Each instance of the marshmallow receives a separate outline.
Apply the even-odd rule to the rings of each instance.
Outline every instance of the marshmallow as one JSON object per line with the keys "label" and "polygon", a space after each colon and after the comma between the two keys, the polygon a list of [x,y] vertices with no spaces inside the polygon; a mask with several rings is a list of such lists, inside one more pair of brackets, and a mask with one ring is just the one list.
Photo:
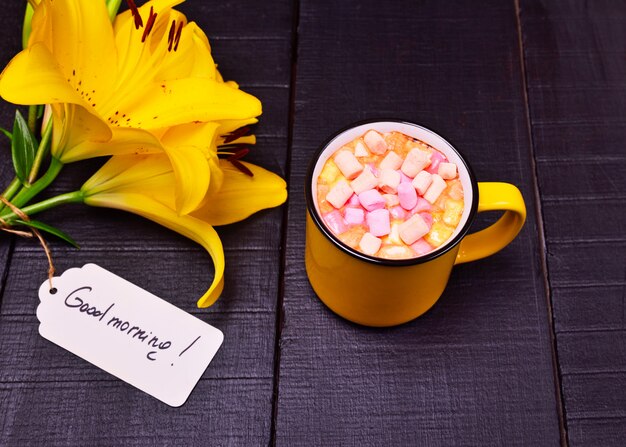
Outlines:
{"label": "marshmallow", "polygon": [[348,201],[348,203],[347,204],[351,206],[356,207],[360,206],[360,202],[357,195],[355,194],[353,194]]}
{"label": "marshmallow", "polygon": [[406,210],[410,210],[416,206],[417,202],[417,194],[413,186],[409,183],[400,183],[397,188],[400,206]]}
{"label": "marshmallow", "polygon": [[359,243],[359,247],[365,254],[370,255],[374,255],[379,249],[382,243],[382,240],[370,233],[365,233],[361,239]]}
{"label": "marshmallow", "polygon": [[370,189],[359,194],[359,200],[361,204],[367,211],[371,211],[379,209],[384,208],[386,204],[385,200],[379,192],[375,189]]}
{"label": "marshmallow", "polygon": [[419,214],[415,214],[410,218],[406,221],[399,225],[399,230],[400,236],[404,243],[408,245],[412,244],[425,235],[429,233],[429,228],[427,224],[424,220]]}
{"label": "marshmallow", "polygon": [[432,175],[426,171],[420,171],[415,177],[412,182],[413,187],[415,188],[420,195],[424,194],[432,182]]}
{"label": "marshmallow", "polygon": [[410,246],[413,251],[419,256],[426,254],[433,250],[433,247],[427,242],[422,238],[410,245]]}
{"label": "marshmallow", "polygon": [[407,214],[407,213],[402,207],[398,206],[394,206],[394,207],[390,209],[390,214],[392,218],[400,220],[404,220]]}
{"label": "marshmallow", "polygon": [[363,166],[357,159],[351,151],[347,150],[340,150],[334,158],[335,163],[344,176],[349,180],[355,179],[363,170]]}
{"label": "marshmallow", "polygon": [[424,213],[419,213],[419,214],[425,222],[427,225],[429,229],[432,228],[433,222],[433,218],[431,214],[427,212],[422,212]]}
{"label": "marshmallow", "polygon": [[380,163],[379,166],[380,169],[390,169],[397,170],[402,166],[403,160],[396,152],[390,151]]}
{"label": "marshmallow", "polygon": [[380,171],[379,179],[379,183],[378,185],[381,190],[389,194],[394,194],[397,192],[397,188],[400,183],[401,179],[400,174],[394,170],[389,168],[385,168]]}
{"label": "marshmallow", "polygon": [[383,155],[387,150],[387,145],[383,137],[377,132],[373,130],[369,130],[363,138],[366,144],[370,151],[376,154]]}
{"label": "marshmallow", "polygon": [[360,208],[346,208],[344,211],[344,217],[346,224],[351,225],[359,225],[363,223],[365,215],[364,210]]}
{"label": "marshmallow", "polygon": [[367,213],[366,218],[370,233],[375,236],[384,236],[390,233],[390,225],[389,212],[385,209],[378,209],[371,212]]}
{"label": "marshmallow", "polygon": [[418,197],[416,206],[411,210],[412,215],[413,214],[418,213],[425,211],[429,211],[432,207],[430,203],[425,199],[421,197]]}
{"label": "marshmallow", "polygon": [[345,222],[341,214],[338,210],[334,210],[324,216],[324,220],[326,224],[331,230],[334,234],[339,235],[347,231],[348,227]]}
{"label": "marshmallow", "polygon": [[401,170],[397,170],[401,177],[401,183],[410,183],[412,182],[412,178],[409,177],[404,174]]}
{"label": "marshmallow", "polygon": [[356,157],[367,157],[370,155],[364,144],[359,141],[356,145],[355,147],[355,151],[354,153]]}
{"label": "marshmallow", "polygon": [[442,177],[437,174],[432,174],[432,183],[423,196],[424,198],[432,204],[438,199],[442,192],[446,189],[447,185],[446,181]]}
{"label": "marshmallow", "polygon": [[438,167],[438,175],[445,179],[452,179],[456,178],[457,174],[457,166],[453,163],[441,162]]}
{"label": "marshmallow", "polygon": [[395,194],[384,194],[382,195],[385,200],[387,206],[389,207],[393,207],[399,204],[399,199],[397,195]]}
{"label": "marshmallow", "polygon": [[350,185],[356,194],[360,194],[364,191],[369,190],[375,188],[378,184],[378,180],[376,176],[372,172],[369,168],[365,168],[359,176],[350,183]]}
{"label": "marshmallow", "polygon": [[326,200],[337,209],[342,207],[348,200],[352,195],[353,191],[345,180],[339,180],[333,187],[326,196]]}
{"label": "marshmallow", "polygon": [[440,163],[446,161],[447,161],[446,157],[438,151],[434,149],[431,155],[431,165],[428,167],[427,171],[432,174],[434,174],[438,173],[438,168]]}
{"label": "marshmallow", "polygon": [[418,148],[413,148],[407,155],[401,167],[402,172],[409,177],[413,178],[419,172],[431,164],[430,156],[427,152],[423,151]]}

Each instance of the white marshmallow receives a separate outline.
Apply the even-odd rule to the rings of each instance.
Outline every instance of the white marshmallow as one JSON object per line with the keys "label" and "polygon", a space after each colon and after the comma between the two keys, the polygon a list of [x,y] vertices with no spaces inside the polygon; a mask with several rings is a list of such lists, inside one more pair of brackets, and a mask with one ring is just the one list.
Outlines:
{"label": "white marshmallow", "polygon": [[373,174],[369,168],[365,168],[359,176],[350,183],[350,185],[356,194],[359,194],[367,190],[373,189],[377,187],[378,183],[378,178]]}
{"label": "white marshmallow", "polygon": [[415,214],[409,219],[401,224],[400,223],[399,230],[400,237],[406,245],[410,245],[417,241],[429,232],[429,227],[423,218],[419,214]]}
{"label": "white marshmallow", "polygon": [[363,171],[364,167],[357,159],[350,150],[341,150],[335,155],[334,159],[335,163],[344,176],[349,180],[351,180],[355,178]]}
{"label": "white marshmallow", "polygon": [[424,194],[432,182],[432,175],[426,171],[420,171],[415,177],[412,182],[413,186],[420,195],[424,195]]}
{"label": "white marshmallow", "polygon": [[383,137],[379,133],[374,130],[369,130],[363,138],[366,144],[370,151],[376,154],[383,155],[387,150],[387,145]]}
{"label": "white marshmallow", "polygon": [[380,163],[379,166],[380,170],[388,168],[393,170],[397,170],[402,166],[403,160],[396,152],[390,151]]}
{"label": "white marshmallow", "polygon": [[442,177],[444,179],[452,179],[456,178],[457,174],[457,166],[453,163],[441,162],[438,167],[438,175]]}
{"label": "white marshmallow", "polygon": [[394,207],[400,203],[399,198],[396,194],[383,194],[383,199],[384,197],[387,206],[391,208],[392,207]]}
{"label": "white marshmallow", "polygon": [[447,185],[446,181],[442,177],[437,174],[432,174],[432,183],[427,190],[423,196],[426,200],[432,204],[438,199],[442,192],[446,189]]}
{"label": "white marshmallow", "polygon": [[379,250],[382,243],[382,240],[368,232],[364,234],[359,243],[359,247],[365,254],[373,256]]}
{"label": "white marshmallow", "polygon": [[393,169],[385,168],[380,171],[379,176],[379,181],[378,185],[380,189],[384,192],[389,194],[393,194],[397,192],[398,185],[400,184],[401,177],[399,173]]}
{"label": "white marshmallow", "polygon": [[354,153],[356,157],[367,157],[370,155],[364,144],[359,141],[356,145],[355,148],[355,153]]}
{"label": "white marshmallow", "polygon": [[341,208],[345,203],[349,200],[353,193],[353,191],[346,181],[340,180],[333,187],[329,192],[326,197],[326,199],[331,205],[337,209]]}
{"label": "white marshmallow", "polygon": [[407,155],[401,167],[402,172],[409,177],[414,178],[416,174],[425,168],[430,165],[430,154],[423,151],[418,148],[413,148]]}

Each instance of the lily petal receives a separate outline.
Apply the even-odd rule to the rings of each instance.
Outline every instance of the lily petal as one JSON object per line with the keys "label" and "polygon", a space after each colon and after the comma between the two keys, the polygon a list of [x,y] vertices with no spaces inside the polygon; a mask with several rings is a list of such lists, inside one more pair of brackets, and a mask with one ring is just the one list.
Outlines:
{"label": "lily petal", "polygon": [[197,306],[201,308],[209,307],[217,300],[223,289],[223,278],[225,263],[223,248],[218,235],[212,226],[201,220],[188,215],[181,216],[166,206],[142,194],[97,194],[85,198],[85,203],[92,206],[96,206],[120,209],[140,215],[172,230],[202,245],[209,253],[214,263],[215,273],[212,284],[198,301]]}
{"label": "lily petal", "polygon": [[224,174],[224,178],[221,189],[217,193],[207,197],[200,208],[191,215],[216,226],[228,224],[242,220],[254,213],[263,209],[274,207],[284,203],[287,197],[286,184],[284,180],[275,174],[255,165],[248,163],[243,163],[255,175],[251,177],[234,168],[228,161],[221,160],[220,165]]}
{"label": "lily petal", "polygon": [[83,103],[81,97],[69,84],[64,74],[60,71],[54,58],[48,49],[43,44],[39,43],[24,50],[14,57],[4,70],[0,76],[0,95],[6,100],[15,104],[26,105],[57,103],[72,103],[79,104]]}
{"label": "lily petal", "polygon": [[205,196],[209,186],[211,172],[207,159],[201,150],[193,146],[164,147],[170,160],[176,179],[176,208],[180,214],[187,214],[196,209],[200,204]]}

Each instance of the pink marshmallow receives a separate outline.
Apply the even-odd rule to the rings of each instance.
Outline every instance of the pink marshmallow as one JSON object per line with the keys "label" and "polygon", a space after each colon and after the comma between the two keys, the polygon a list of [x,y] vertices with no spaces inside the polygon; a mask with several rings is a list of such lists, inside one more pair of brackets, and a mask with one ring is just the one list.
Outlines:
{"label": "pink marshmallow", "polygon": [[363,166],[357,159],[351,151],[347,150],[341,150],[335,155],[334,159],[335,163],[344,176],[349,180],[356,178],[363,170]]}
{"label": "pink marshmallow", "polygon": [[433,151],[431,155],[431,164],[428,168],[427,171],[432,174],[434,174],[438,173],[438,168],[440,163],[443,162],[447,161],[447,159],[443,154],[436,150],[433,150]]}
{"label": "pink marshmallow", "polygon": [[363,138],[365,143],[371,152],[381,155],[387,151],[387,145],[383,137],[379,133],[374,130],[369,130]]}
{"label": "pink marshmallow", "polygon": [[348,201],[348,205],[356,207],[360,206],[360,202],[357,195],[355,194],[353,194]]}
{"label": "pink marshmallow", "polygon": [[415,177],[412,182],[413,186],[420,195],[424,194],[432,182],[432,175],[426,171],[420,171]]}
{"label": "pink marshmallow", "polygon": [[389,212],[385,209],[378,209],[371,212],[367,213],[366,218],[370,233],[375,236],[384,236],[390,233],[391,230],[390,225]]}
{"label": "pink marshmallow", "polygon": [[379,175],[379,170],[376,164],[374,163],[369,163],[367,165],[373,174],[378,177]]}
{"label": "pink marshmallow", "polygon": [[379,192],[375,189],[371,189],[363,192],[359,194],[359,200],[361,204],[366,210],[371,211],[379,209],[384,208],[386,204],[385,200]]}
{"label": "pink marshmallow", "polygon": [[416,206],[417,202],[417,194],[413,186],[409,183],[400,183],[397,188],[400,205],[406,210],[410,210]]}
{"label": "pink marshmallow", "polygon": [[421,238],[409,246],[411,247],[411,249],[419,256],[426,254],[432,251],[433,247],[427,242],[422,238]]}
{"label": "pink marshmallow", "polygon": [[419,214],[415,214],[411,218],[399,225],[399,234],[404,243],[408,245],[412,244],[425,235],[430,231],[427,224],[424,220]]}
{"label": "pink marshmallow", "polygon": [[324,220],[326,224],[331,230],[335,234],[339,235],[345,232],[349,229],[341,214],[339,210],[335,210],[329,213],[324,216]]}
{"label": "pink marshmallow", "polygon": [[447,185],[446,181],[442,177],[437,174],[433,174],[432,179],[433,179],[432,183],[426,192],[423,197],[432,204],[438,199],[442,192],[446,189]]}
{"label": "pink marshmallow", "polygon": [[394,207],[390,209],[390,214],[392,218],[400,220],[404,220],[407,214],[407,213],[403,208],[399,206]]}
{"label": "pink marshmallow", "polygon": [[371,233],[365,233],[361,239],[359,243],[359,247],[364,253],[368,255],[373,255],[377,253],[380,248],[382,241]]}
{"label": "pink marshmallow", "polygon": [[385,200],[387,207],[393,207],[399,204],[399,199],[397,195],[395,194],[384,194],[382,195]]}
{"label": "pink marshmallow", "polygon": [[412,181],[412,179],[404,174],[401,170],[396,171],[400,174],[401,178],[401,183],[411,183]]}
{"label": "pink marshmallow", "polygon": [[353,191],[345,180],[340,180],[333,187],[326,196],[326,200],[334,207],[338,209],[342,207],[348,200],[352,195]]}
{"label": "pink marshmallow", "polygon": [[387,169],[397,170],[402,166],[403,160],[395,151],[390,151],[380,163],[379,166],[380,170]]}
{"label": "pink marshmallow", "polygon": [[365,214],[364,210],[360,208],[346,208],[344,211],[344,219],[346,224],[351,225],[359,225],[364,222]]}
{"label": "pink marshmallow", "polygon": [[378,184],[378,179],[372,172],[369,168],[365,168],[361,174],[355,179],[349,184],[357,195],[367,190],[375,188]]}
{"label": "pink marshmallow", "polygon": [[411,210],[411,213],[414,214],[419,213],[425,211],[429,211],[432,207],[430,203],[425,199],[421,197],[418,197],[416,206]]}
{"label": "pink marshmallow", "polygon": [[381,190],[389,194],[394,194],[397,192],[397,188],[400,183],[401,178],[399,174],[394,170],[389,168],[384,168],[386,169],[381,169],[379,177],[379,183],[378,185]]}
{"label": "pink marshmallow", "polygon": [[423,169],[431,164],[430,156],[427,152],[423,151],[418,148],[413,148],[407,155],[401,167],[402,172],[409,177],[413,178]]}

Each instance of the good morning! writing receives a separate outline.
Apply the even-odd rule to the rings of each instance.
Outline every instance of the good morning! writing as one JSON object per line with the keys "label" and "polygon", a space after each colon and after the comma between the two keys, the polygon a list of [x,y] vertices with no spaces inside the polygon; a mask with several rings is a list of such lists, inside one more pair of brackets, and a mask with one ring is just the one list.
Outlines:
{"label": "good morning! writing", "polygon": [[[96,319],[103,324],[128,336],[128,337],[146,345],[150,350],[146,355],[147,359],[153,361],[157,360],[157,354],[162,351],[169,349],[172,345],[170,340],[160,341],[159,337],[147,329],[133,324],[122,317],[112,314],[106,317],[117,304],[113,301],[104,311],[87,301],[87,298],[94,288],[90,286],[84,286],[74,290],[65,297],[64,302],[66,307],[74,309],[88,317]],[[198,336],[192,343],[180,352],[179,357],[195,344],[202,337]]]}

